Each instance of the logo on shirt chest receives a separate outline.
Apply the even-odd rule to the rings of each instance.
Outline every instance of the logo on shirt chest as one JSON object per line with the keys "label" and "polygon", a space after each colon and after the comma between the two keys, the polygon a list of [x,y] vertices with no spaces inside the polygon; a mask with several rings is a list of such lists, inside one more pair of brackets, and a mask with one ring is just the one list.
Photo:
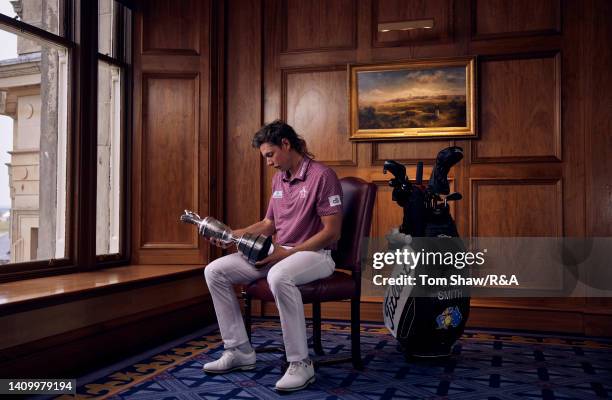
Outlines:
{"label": "logo on shirt chest", "polygon": [[305,199],[308,193],[308,192],[304,186],[299,192],[299,198]]}
{"label": "logo on shirt chest", "polygon": [[278,199],[283,198],[283,194],[282,190],[276,190],[278,191],[274,191],[272,196],[273,198],[277,198]]}

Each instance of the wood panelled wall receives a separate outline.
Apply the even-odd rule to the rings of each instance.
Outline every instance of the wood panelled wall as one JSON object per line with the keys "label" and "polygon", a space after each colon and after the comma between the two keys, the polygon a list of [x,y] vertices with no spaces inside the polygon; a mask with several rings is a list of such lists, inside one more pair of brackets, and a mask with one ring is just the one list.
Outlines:
{"label": "wood panelled wall", "polygon": [[[462,236],[569,236],[608,235],[612,232],[612,201],[610,176],[611,124],[610,108],[612,91],[610,46],[612,5],[604,0],[571,1],[549,0],[226,0],[225,56],[226,60],[225,180],[224,218],[234,226],[243,226],[262,218],[270,192],[270,180],[274,171],[264,167],[258,152],[250,148],[250,138],[262,123],[283,117],[303,135],[317,158],[334,167],[339,176],[359,176],[380,186],[375,211],[373,234],[382,235],[400,222],[401,210],[392,200],[381,167],[385,158],[407,163],[409,175],[414,177],[416,161],[423,159],[427,178],[437,151],[451,144],[465,148],[465,159],[451,171],[453,187],[465,196],[453,209]],[[347,64],[464,56],[477,56],[479,140],[440,140],[373,143],[349,142]],[[594,320],[610,320],[608,303],[587,298],[573,299],[506,299],[473,301],[479,307],[572,309],[571,319],[579,314],[584,332],[602,332],[588,328]],[[379,22],[434,18],[435,29],[380,33],[376,29]]]}
{"label": "wood panelled wall", "polygon": [[204,215],[216,215],[216,168],[218,139],[216,135],[218,112],[215,99],[220,96],[213,82],[219,81],[216,58],[216,19],[212,16],[216,9],[212,1],[186,0],[178,1],[157,0],[139,2],[135,19],[134,46],[134,96],[133,155],[132,262],[137,264],[182,263],[190,264],[203,263],[208,259],[208,249],[193,227],[178,223],[184,209],[190,209]]}
{"label": "wood panelled wall", "polygon": [[[408,174],[414,178],[417,161],[424,160],[426,178],[440,148],[457,144],[465,149],[465,159],[450,172],[453,188],[465,197],[452,209],[462,236],[604,236],[612,234],[611,148],[612,58],[610,51],[612,4],[605,0],[566,1],[562,0],[296,0],[155,0],[139,2],[135,23],[132,244],[133,263],[205,263],[214,255],[192,228],[176,222],[184,208],[219,217],[235,228],[260,220],[266,209],[273,171],[264,166],[259,152],[251,147],[252,134],[264,123],[281,117],[297,128],[318,158],[333,167],[340,176],[357,176],[379,185],[372,235],[381,236],[400,222],[401,210],[393,203],[381,167],[386,158],[408,164]],[[477,56],[478,140],[430,140],[375,143],[349,141],[347,64],[456,57]],[[578,315],[583,332],[593,332],[610,321],[610,303],[604,300],[580,299],[516,299],[474,300],[477,308],[554,310],[575,320]],[[377,33],[377,24],[405,19],[435,19],[434,29]]]}

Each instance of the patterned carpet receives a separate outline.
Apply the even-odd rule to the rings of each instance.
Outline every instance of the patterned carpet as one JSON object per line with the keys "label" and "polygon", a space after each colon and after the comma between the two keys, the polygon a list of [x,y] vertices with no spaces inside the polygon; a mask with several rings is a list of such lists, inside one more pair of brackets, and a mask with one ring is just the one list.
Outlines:
{"label": "patterned carpet", "polygon": [[[78,398],[140,399],[271,399],[282,398],[305,399],[572,399],[589,399],[608,398],[612,393],[612,341],[603,339],[527,334],[515,332],[467,331],[454,347],[453,356],[444,363],[408,363],[397,350],[395,340],[382,325],[362,324],[362,347],[365,371],[356,371],[348,364],[320,367],[316,382],[307,389],[288,395],[277,394],[273,386],[280,377],[280,353],[265,353],[258,355],[258,365],[254,371],[232,373],[221,376],[206,376],[201,370],[203,364],[220,356],[222,349],[218,332],[214,327],[196,337],[160,350],[156,354],[132,363],[126,367],[110,370],[101,377],[87,383],[78,380]],[[324,323],[323,344],[327,354],[343,353],[350,347],[349,328],[345,323]],[[280,345],[280,325],[275,320],[259,320],[254,323],[253,340],[255,346]]]}

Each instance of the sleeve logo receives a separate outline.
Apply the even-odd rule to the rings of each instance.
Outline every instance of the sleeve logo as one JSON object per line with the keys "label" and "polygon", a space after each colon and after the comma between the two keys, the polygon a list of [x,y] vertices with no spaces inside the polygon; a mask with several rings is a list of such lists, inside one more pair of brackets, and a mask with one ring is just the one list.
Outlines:
{"label": "sleeve logo", "polygon": [[341,200],[339,195],[335,195],[328,197],[330,207],[331,206],[337,206],[341,204]]}

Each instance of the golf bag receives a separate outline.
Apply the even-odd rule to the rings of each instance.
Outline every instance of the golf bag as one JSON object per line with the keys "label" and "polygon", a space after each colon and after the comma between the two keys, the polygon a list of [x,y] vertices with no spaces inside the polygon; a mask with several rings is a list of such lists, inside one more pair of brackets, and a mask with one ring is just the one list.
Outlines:
{"label": "golf bag", "polygon": [[[468,289],[445,284],[421,285],[420,275],[425,274],[430,278],[448,277],[450,273],[466,276],[469,268],[458,269],[429,264],[425,266],[417,265],[412,268],[404,264],[397,264],[392,272],[391,277],[405,275],[415,277],[417,284],[401,286],[391,285],[387,287],[383,307],[385,325],[398,341],[401,349],[407,357],[444,357],[450,355],[453,344],[462,334],[468,317],[470,300]],[[422,185],[422,162],[418,162],[415,184],[410,183],[403,165],[391,160],[385,161],[383,171],[392,173],[395,177],[388,182],[393,187],[392,198],[403,210],[403,219],[400,227],[393,230],[387,237],[389,251],[404,250],[411,252],[454,254],[465,251],[449,209],[449,202],[459,200],[463,197],[458,193],[450,193],[447,176],[450,168],[462,159],[464,153],[460,147],[448,147],[439,152],[427,186]]]}

